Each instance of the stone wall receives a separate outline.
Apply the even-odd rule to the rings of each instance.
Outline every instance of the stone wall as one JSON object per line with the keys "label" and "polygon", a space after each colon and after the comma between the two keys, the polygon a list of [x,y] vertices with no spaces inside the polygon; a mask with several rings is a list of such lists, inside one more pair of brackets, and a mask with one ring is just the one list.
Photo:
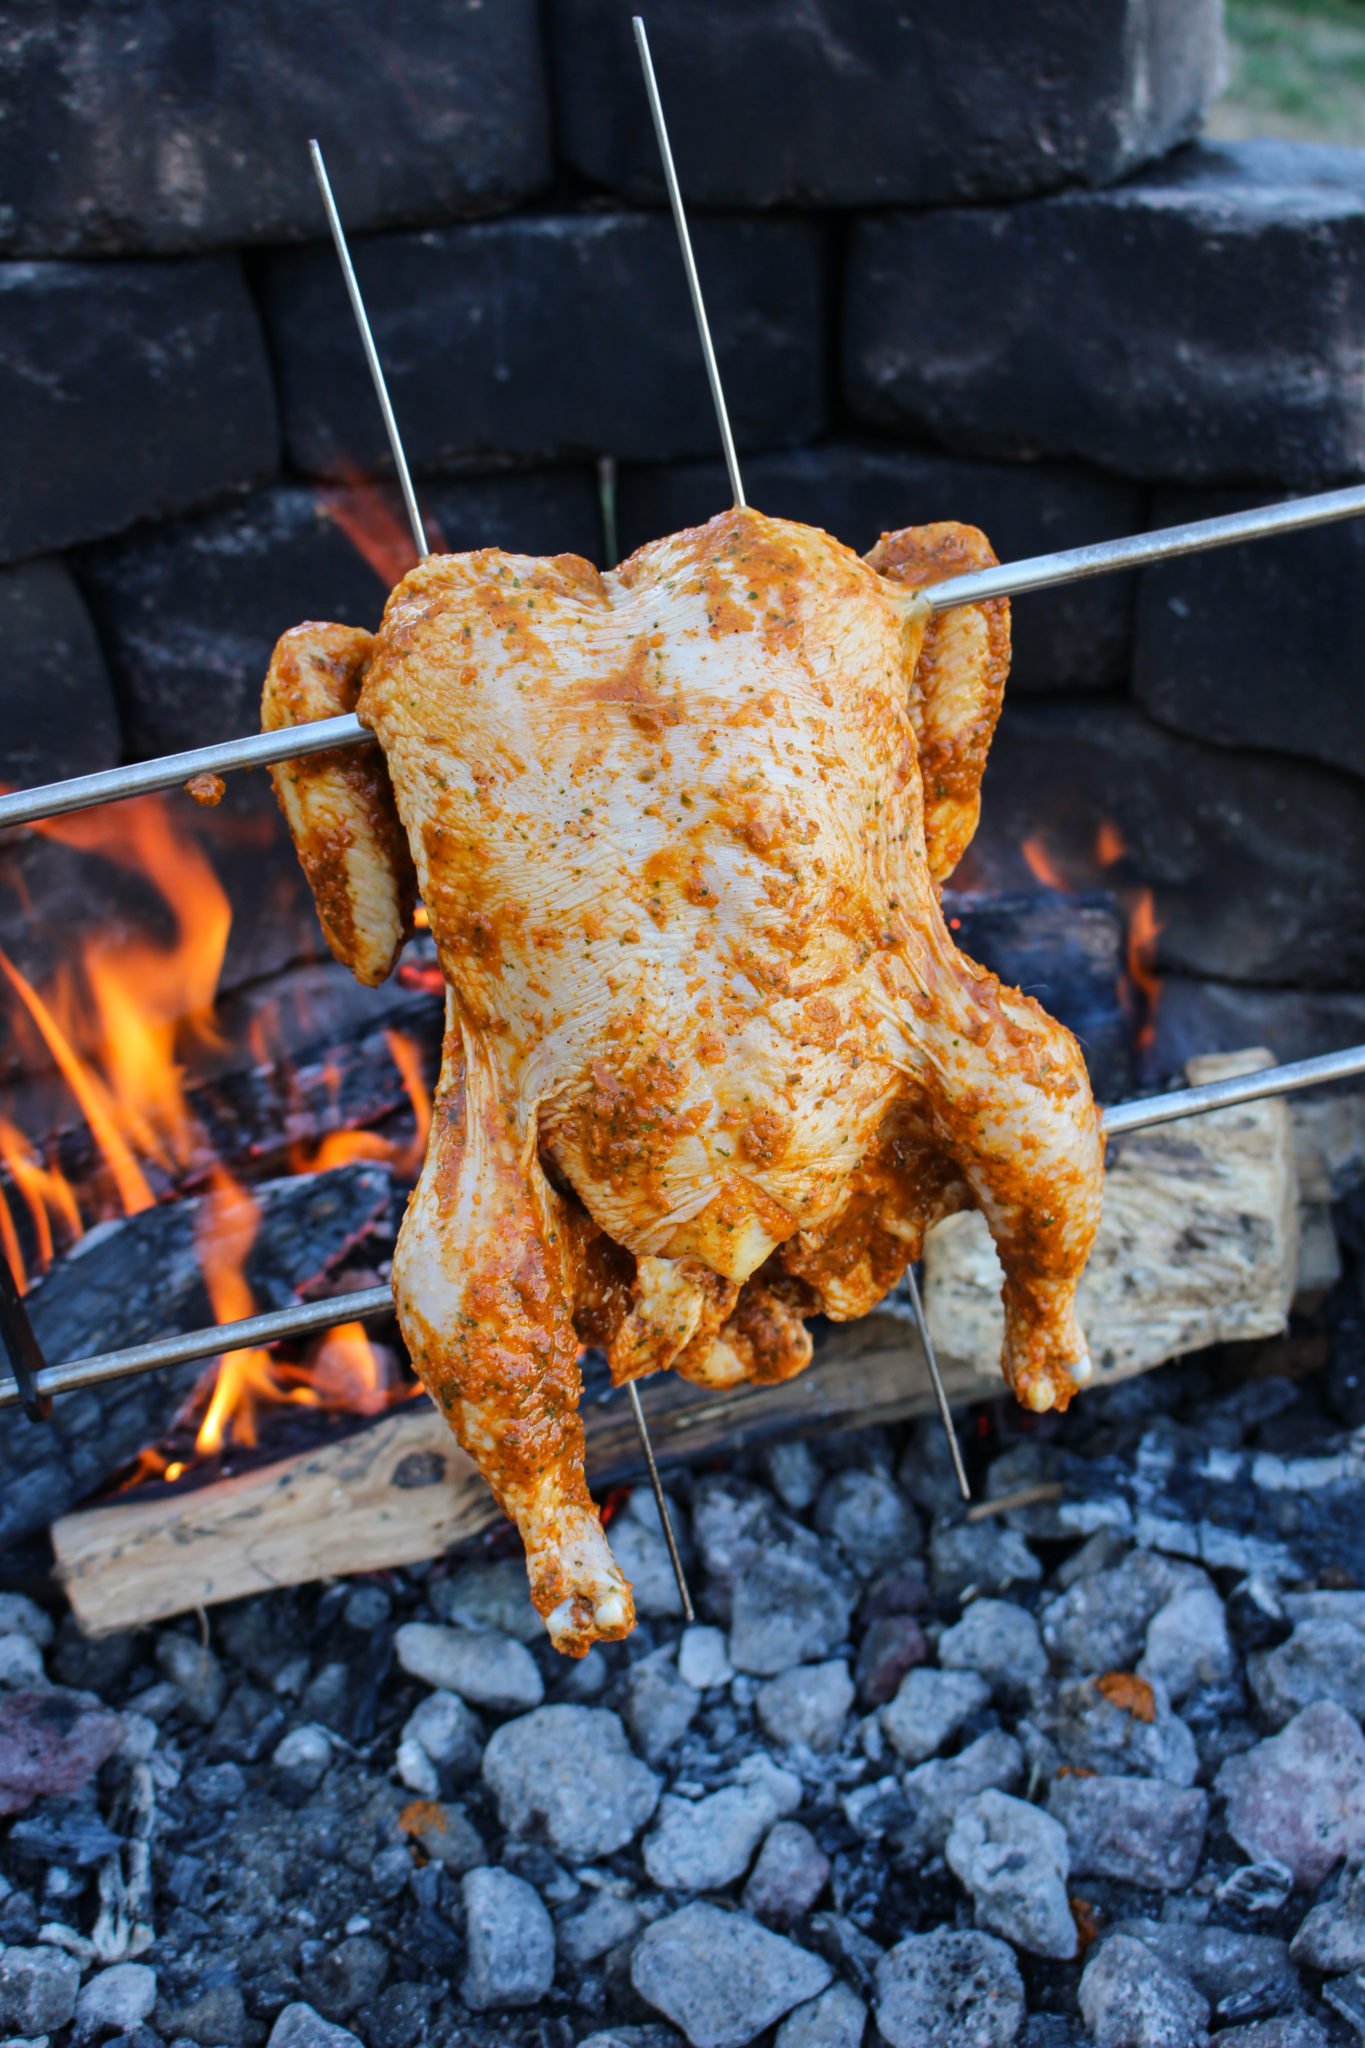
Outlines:
{"label": "stone wall", "polygon": [[[364,480],[387,476],[387,452],[306,158],[307,136],[322,138],[427,515],[445,544],[604,554],[594,465],[617,458],[622,551],[726,502],[713,421],[659,178],[624,0],[398,0],[379,11],[352,0],[234,0],[211,9],[0,2],[0,608],[8,654],[0,777],[20,784],[249,730],[270,644],[303,616],[373,622],[404,553],[398,520],[377,528]],[[967,0],[946,13],[919,0],[651,0],[648,19],[750,498],[867,546],[884,527],[959,515],[984,525],[1006,559],[1365,475],[1365,155],[1304,145],[1207,146],[1195,139],[1222,64],[1218,0],[1058,0],[1043,9]],[[1020,840],[1043,833],[1078,859],[1107,819],[1126,845],[1117,880],[1155,889],[1165,970],[1226,985],[1196,1018],[1235,1041],[1240,988],[1270,1041],[1291,1053],[1360,1036],[1365,939],[1356,898],[1365,862],[1365,615],[1357,524],[1019,601],[1015,674],[969,880],[1018,884]],[[190,824],[223,861],[239,906],[228,979],[244,983],[321,944],[262,778],[236,778],[225,806]],[[10,852],[0,893],[0,942],[29,966],[59,934],[125,914],[63,847]]]}

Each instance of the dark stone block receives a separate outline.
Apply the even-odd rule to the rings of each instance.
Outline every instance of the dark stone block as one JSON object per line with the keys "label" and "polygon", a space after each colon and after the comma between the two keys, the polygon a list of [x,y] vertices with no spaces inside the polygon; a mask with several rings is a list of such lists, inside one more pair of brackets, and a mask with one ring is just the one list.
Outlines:
{"label": "dark stone block", "polygon": [[1154,1038],[1146,1063],[1151,1074],[1162,1081],[1178,1074],[1192,1055],[1263,1045],[1281,1061],[1297,1061],[1365,1043],[1365,992],[1306,991],[1293,988],[1253,988],[1174,975],[1164,982],[1156,1013]]}
{"label": "dark stone block", "polygon": [[105,8],[59,0],[35,9],[19,0],[0,3],[0,43],[7,54],[0,89],[0,248],[38,255],[133,251],[163,253],[317,234],[322,212],[304,141],[312,134],[322,139],[343,218],[353,230],[501,207],[536,189],[549,175],[549,142],[538,10],[534,0],[455,0],[439,7],[403,0],[376,10],[353,0],[236,0],[233,6],[184,10],[145,0]]}
{"label": "dark stone block", "polygon": [[166,515],[261,479],[276,466],[276,414],[263,334],[237,262],[207,258],[170,263],[0,263],[0,321],[6,340],[0,356],[0,559],[13,559],[118,531],[138,519]]}
{"label": "dark stone block", "polygon": [[[1283,538],[1220,549],[1141,573],[1133,689],[1152,718],[1183,733],[1224,745],[1268,748],[1365,773],[1365,522],[1354,520]],[[1170,525],[1233,511],[1259,502],[1255,493],[1159,493],[1153,512],[1153,524]]]}
{"label": "dark stone block", "polygon": [[[374,485],[342,490],[277,484],[220,511],[137,533],[84,552],[77,565],[112,665],[134,758],[193,747],[259,729],[260,693],[273,644],[284,630],[310,617],[376,627],[389,589],[412,566],[415,549],[396,492]],[[420,494],[434,544],[452,550],[494,545],[529,553],[580,552],[596,558],[601,550],[595,482],[589,469],[432,482]]]}
{"label": "dark stone block", "polygon": [[1072,193],[1001,210],[967,209],[865,220],[855,229],[848,274],[846,329],[849,398],[858,414],[988,455],[1077,455],[1137,477],[1210,484],[1263,480],[1298,486],[1358,473],[1365,465],[1365,157],[1353,150],[1260,140],[1228,147],[1191,147],[1126,185],[1101,193]]}
{"label": "dark stone block", "polygon": [[[886,4],[886,0],[818,0],[797,7],[781,0],[651,0],[648,27],[683,188],[694,203],[721,206],[927,204],[966,199],[1006,198],[1119,177],[1192,135],[1221,79],[1221,18],[1215,0],[1132,0],[1100,7],[1075,0],[1025,8],[1003,0],[969,0],[951,9]],[[649,197],[661,189],[657,155],[629,24],[636,0],[553,0],[550,15],[560,146],[576,168],[617,192]]]}
{"label": "dark stone block", "polygon": [[1029,870],[1019,851],[1024,840],[1041,840],[1054,864],[1074,878],[1091,875],[1102,823],[1116,831],[1126,851],[1104,874],[1116,891],[1144,885],[1155,892],[1158,967],[1238,981],[1325,989],[1358,986],[1365,978],[1365,925],[1359,916],[1359,877],[1365,870],[1365,790],[1353,779],[1314,764],[1207,746],[1163,731],[1126,706],[1017,703],[1002,719],[986,773],[981,830],[955,880],[962,886],[1027,886]]}
{"label": "dark stone block", "polygon": [[[673,228],[668,215],[582,212],[372,238],[356,247],[356,264],[411,464],[427,471],[504,458],[547,460],[605,453],[640,461],[712,452],[717,433]],[[736,438],[746,446],[809,440],[823,426],[825,236],[818,224],[791,220],[728,221],[702,218],[692,222],[693,241]],[[389,467],[383,429],[330,244],[270,254],[262,271],[264,301],[278,368],[290,462],[306,474],[345,478]]]}
{"label": "dark stone block", "polygon": [[5,652],[5,717],[0,732],[0,783],[19,787],[115,764],[121,749],[118,713],[108,672],[86,606],[66,566],[58,560],[42,560],[0,570],[0,642]]}
{"label": "dark stone block", "polygon": [[[885,529],[957,518],[982,527],[1005,562],[1142,530],[1146,524],[1145,491],[1076,464],[1006,465],[961,459],[930,451],[838,444],[750,458],[744,465],[745,494],[766,512],[819,525],[863,553]],[[1130,664],[1133,578],[1108,576],[1025,597],[1013,606],[1011,686],[1016,691],[1102,690],[1124,684]],[[619,490],[622,551],[681,527],[699,523],[730,502],[723,466],[718,462],[624,471]]]}

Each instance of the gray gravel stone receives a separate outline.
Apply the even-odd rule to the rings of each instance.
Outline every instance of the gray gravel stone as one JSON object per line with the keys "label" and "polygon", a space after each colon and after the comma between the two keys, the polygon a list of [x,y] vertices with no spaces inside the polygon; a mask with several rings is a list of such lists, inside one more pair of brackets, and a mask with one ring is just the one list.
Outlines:
{"label": "gray gravel stone", "polygon": [[554,1976],[555,1940],[551,1919],[534,1887],[510,1872],[496,1867],[485,1867],[466,1872],[461,1887],[464,1911],[467,1966],[460,1990],[465,2003],[478,2012],[536,2004],[549,1990]]}
{"label": "gray gravel stone", "polygon": [[774,2048],[860,2048],[865,2035],[867,2007],[848,1985],[836,1983],[814,2000],[790,2013],[778,2029]]}
{"label": "gray gravel stone", "polygon": [[1085,1777],[1073,1775],[1055,1780],[1048,1794],[1048,1810],[1065,1828],[1071,1851],[1071,1868],[1075,1875],[1108,1877],[1154,1889],[1181,1890],[1194,1879],[1208,1821],[1208,1795],[1200,1788],[1179,1789],[1156,1779],[1099,1775]]}
{"label": "gray gravel stone", "polygon": [[1033,1723],[1054,1747],[1059,1762],[1074,1768],[1124,1776],[1151,1776],[1185,1787],[1193,1783],[1199,1766],[1196,1746],[1189,1728],[1172,1710],[1162,1685],[1151,1680],[1153,1718],[1149,1720],[1106,1696],[1096,1679],[1083,1678],[1039,1689],[1032,1706]]}
{"label": "gray gravel stone", "polygon": [[1211,2006],[1216,2017],[1264,2013],[1297,2002],[1299,1989],[1284,1940],[1225,1927],[1216,1923],[1142,1918],[1121,1922],[1116,1932],[1140,1942],[1155,1954],[1167,1968],[1188,1978]]}
{"label": "gray gravel stone", "polygon": [[680,1674],[689,1685],[701,1691],[727,1683],[735,1675],[729,1658],[723,1631],[711,1625],[693,1624],[683,1631],[678,1650],[678,1666]]}
{"label": "gray gravel stone", "polygon": [[767,1835],[742,1895],[746,1909],[764,1922],[781,1927],[792,1925],[814,1905],[828,1878],[831,1864],[808,1828],[796,1821],[779,1821]]}
{"label": "gray gravel stone", "polygon": [[20,1633],[28,1636],[41,1648],[46,1648],[52,1641],[54,1630],[52,1619],[37,1603],[27,1596],[16,1592],[0,1592],[0,1634]]}
{"label": "gray gravel stone", "polygon": [[1142,1675],[1162,1681],[1172,1702],[1177,1704],[1196,1688],[1225,1682],[1234,1674],[1235,1662],[1222,1601],[1212,1585],[1191,1585],[1181,1590],[1157,1610],[1148,1626],[1143,1656],[1138,1668]]}
{"label": "gray gravel stone", "polygon": [[993,1789],[968,1799],[958,1813],[945,1846],[946,1861],[972,1895],[977,1921],[988,1931],[1003,1936],[1033,1954],[1064,1960],[1077,1954],[1078,1937],[1065,1882],[1070,1867],[1067,1834],[1059,1822],[1038,1807]]}
{"label": "gray gravel stone", "polygon": [[891,1479],[878,1472],[855,1469],[839,1471],[826,1482],[816,1504],[814,1521],[820,1532],[833,1538],[861,1576],[868,1577],[888,1567],[898,1566],[920,1553],[924,1539],[914,1510]]}
{"label": "gray gravel stone", "polygon": [[830,1984],[829,1963],[762,1927],[748,1915],[697,1902],[651,1924],[637,1945],[631,1963],[631,1978],[638,1995],[682,2028],[693,2048],[742,2048],[796,2006],[810,2002]]}
{"label": "gray gravel stone", "polygon": [[641,1925],[642,1915],[636,1901],[602,1890],[583,1908],[559,1924],[557,1934],[559,1950],[570,1964],[582,1968],[634,1936]]}
{"label": "gray gravel stone", "polygon": [[1156,1955],[1142,1943],[1118,1933],[1105,1941],[1088,1963],[1081,1980],[1079,1999],[1081,2011],[1096,2048],[1202,2048],[1207,2038],[1209,2006],[1188,1977],[1165,1967]]}
{"label": "gray gravel stone", "polygon": [[961,1522],[936,1525],[931,1542],[931,1569],[935,1587],[944,1597],[959,1598],[970,1588],[981,1594],[1003,1594],[1010,1586],[1032,1584],[1041,1578],[1043,1569],[1022,1536],[995,1520],[971,1524]]}
{"label": "gray gravel stone", "polygon": [[422,1700],[409,1716],[402,1730],[402,1741],[416,1743],[429,1760],[459,1780],[473,1775],[478,1769],[483,1747],[482,1729],[476,1716],[463,1699],[449,1690],[438,1689]]}
{"label": "gray gravel stone", "polygon": [[1230,1874],[1217,1888],[1215,1896],[1219,1904],[1231,1910],[1252,1915],[1276,1914],[1294,1889],[1294,1876],[1288,1866],[1275,1859],[1266,1859],[1244,1865]]}
{"label": "gray gravel stone", "polygon": [[490,1739],[484,1754],[482,1775],[497,1803],[503,1826],[518,1836],[533,1836],[542,1830],[556,1853],[578,1862],[591,1861],[622,1848],[647,1823],[658,1801],[659,1782],[654,1773],[631,1752],[620,1718],[610,1710],[576,1705],[550,1705],[501,1726]]}
{"label": "gray gravel stone", "polygon": [[544,1622],[531,1602],[525,1566],[518,1557],[464,1564],[447,1579],[436,1580],[429,1593],[431,1607],[441,1621],[479,1630],[497,1631],[530,1646],[544,1641]]}
{"label": "gray gravel stone", "polygon": [[73,1958],[54,1947],[45,1945],[28,1947],[14,1946],[0,1948],[0,2025],[18,2035],[34,2035],[65,2026],[74,2013],[80,1982],[80,1966]]}
{"label": "gray gravel stone", "polygon": [[849,1587],[830,1568],[830,1559],[801,1545],[766,1550],[736,1581],[733,1592],[729,1656],[738,1671],[771,1677],[797,1664],[831,1657],[847,1639],[853,1604]]}
{"label": "gray gravel stone", "polygon": [[821,1469],[808,1442],[799,1438],[772,1446],[763,1455],[763,1466],[770,1485],[787,1508],[796,1513],[802,1513],[814,1503],[818,1496],[822,1482]]}
{"label": "gray gravel stone", "polygon": [[900,1785],[910,1810],[909,1820],[894,1829],[891,1838],[897,1857],[913,1867],[943,1851],[956,1814],[970,1797],[990,1789],[1012,1793],[1023,1781],[1025,1760],[1022,1748],[1012,1735],[993,1729],[951,1759],[934,1758],[904,1773]]}
{"label": "gray gravel stone", "polygon": [[1248,1682],[1272,1727],[1283,1727],[1295,1714],[1321,1700],[1332,1700],[1358,1717],[1365,1705],[1365,1634],[1345,1620],[1313,1618],[1298,1623],[1289,1639],[1274,1648],[1253,1653],[1247,1660]]}
{"label": "gray gravel stone", "polygon": [[761,1685],[755,1697],[756,1711],[767,1734],[774,1742],[785,1745],[800,1745],[818,1753],[837,1749],[854,1699],[854,1688],[846,1661],[833,1660],[820,1664],[799,1666]]}
{"label": "gray gravel stone", "polygon": [[906,1672],[929,1659],[929,1647],[923,1631],[913,1615],[907,1612],[876,1615],[867,1622],[858,1648],[855,1676],[858,1698],[865,1707],[875,1707],[890,1702]]}
{"label": "gray gravel stone", "polygon": [[414,1621],[399,1628],[394,1639],[395,1655],[404,1672],[436,1688],[452,1692],[471,1704],[511,1713],[538,1706],[544,1698],[544,1684],[534,1659],[525,1645],[494,1631],[483,1632]]}
{"label": "gray gravel stone", "polygon": [[29,1635],[17,1631],[0,1636],[0,1687],[15,1689],[40,1688],[47,1684],[42,1650]]}
{"label": "gray gravel stone", "polygon": [[1281,1733],[1224,1762],[1214,1785],[1225,1801],[1228,1831],[1251,1858],[1274,1858],[1292,1870],[1297,1885],[1318,1885],[1339,1861],[1365,1857],[1365,1739],[1358,1724],[1335,1702],[1319,1702],[1296,1716]]}
{"label": "gray gravel stone", "polygon": [[345,2027],[329,2022],[309,2004],[299,2001],[286,2005],[275,2020],[269,2037],[268,2048],[364,2048],[357,2036]]}
{"label": "gray gravel stone", "polygon": [[1329,2048],[1329,2037],[1320,2022],[1306,2013],[1293,2013],[1222,2031],[1217,2036],[1218,2048]]}
{"label": "gray gravel stone", "polygon": [[281,1740],[272,1753],[271,1762],[283,1778],[306,1792],[315,1791],[330,1767],[333,1759],[333,1741],[328,1731],[316,1723],[308,1723],[292,1730]]}
{"label": "gray gravel stone", "polygon": [[84,1985],[77,1998],[75,2016],[78,2031],[84,2034],[123,2033],[139,2026],[153,2012],[157,1999],[157,1975],[150,1966],[136,1962],[123,1962],[102,1970]]}
{"label": "gray gravel stone", "polygon": [[[650,1763],[658,1763],[675,1748],[694,1719],[701,1704],[700,1694],[681,1676],[671,1645],[644,1657],[630,1667],[623,1682],[621,1695],[622,1711],[634,1743]],[[618,1562],[622,1562],[619,1550],[613,1543]]]}
{"label": "gray gravel stone", "polygon": [[[631,1501],[631,1511],[618,1517],[613,1525],[611,1539],[613,1553],[631,1583],[637,1612],[644,1617],[670,1618],[682,1615],[681,1599],[667,1544],[657,1520],[657,1510],[651,1496],[634,1494]],[[676,1501],[669,1504],[678,1529],[682,1526]],[[643,1507],[646,1500],[655,1517],[652,1524]]]}
{"label": "gray gravel stone", "polygon": [[974,1670],[986,1679],[993,1692],[1008,1695],[1024,1690],[1047,1672],[1048,1663],[1037,1622],[1031,1614],[1014,1603],[985,1597],[970,1604],[959,1624],[943,1632],[938,1645],[939,1661],[944,1668]]}
{"label": "gray gravel stone", "polygon": [[1333,1895],[1315,1905],[1300,1924],[1289,1949],[1294,1960],[1329,1975],[1365,1968],[1365,1866],[1358,1866],[1344,1873]]}
{"label": "gray gravel stone", "polygon": [[172,1632],[160,1635],[156,1643],[156,1660],[165,1677],[176,1687],[185,1710],[202,1726],[211,1726],[222,1710],[226,1696],[227,1683],[221,1664],[212,1649],[192,1638]]}
{"label": "gray gravel stone", "polygon": [[932,1934],[905,1937],[881,1960],[876,1969],[876,2019],[881,2038],[895,2048],[1010,2048],[1018,2034],[1025,2014],[1024,1986],[1014,1957],[1007,1944],[983,1933],[940,1930]]}
{"label": "gray gravel stone", "polygon": [[1137,1550],[1117,1564],[1079,1577],[1062,1595],[1045,1603],[1040,1614],[1042,1637],[1048,1652],[1060,1671],[1092,1674],[1134,1668],[1145,1647],[1147,1632],[1155,1615],[1179,1593],[1195,1586],[1209,1587],[1207,1575],[1195,1567],[1176,1562],[1152,1552]]}
{"label": "gray gravel stone", "polygon": [[722,1888],[744,1875],[762,1838],[779,1816],[771,1794],[763,1785],[729,1785],[695,1802],[668,1794],[660,1802],[654,1826],[643,1845],[644,1862],[652,1882],[664,1889],[707,1891]]}
{"label": "gray gravel stone", "polygon": [[966,1721],[988,1703],[991,1691],[986,1681],[971,1671],[943,1671],[922,1667],[911,1670],[902,1681],[894,1700],[881,1710],[880,1724],[899,1755],[907,1762],[915,1765],[938,1752]]}

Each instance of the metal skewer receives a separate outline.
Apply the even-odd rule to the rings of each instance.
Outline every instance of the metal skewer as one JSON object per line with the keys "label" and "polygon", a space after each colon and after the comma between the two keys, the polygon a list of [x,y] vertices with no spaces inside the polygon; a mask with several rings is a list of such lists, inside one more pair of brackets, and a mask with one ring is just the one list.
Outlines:
{"label": "metal skewer", "polygon": [[705,308],[644,21],[635,15],[632,23],[668,193],[724,453],[735,506],[743,508],[746,504],[732,432]]}
{"label": "metal skewer", "polygon": [[961,1500],[970,1504],[972,1496],[937,1358],[936,1351],[922,1300],[915,1268],[912,1263],[905,1270],[905,1281],[913,1316],[928,1369],[944,1435],[948,1445]]}
{"label": "metal skewer", "polygon": [[[1116,570],[1129,569],[1244,541],[1271,537],[1365,515],[1365,484],[1136,536],[1092,544],[946,580],[925,592],[935,612],[989,598],[1060,586]],[[343,716],[222,743],[0,795],[0,828],[31,824],[51,816],[174,787],[197,775],[267,765],[336,747],[373,743],[374,735],[353,716]]]}
{"label": "metal skewer", "polygon": [[690,1625],[695,1619],[695,1614],[655,1456],[636,1382],[630,1379],[626,1388],[638,1434],[671,1563],[682,1604],[684,1618]]}

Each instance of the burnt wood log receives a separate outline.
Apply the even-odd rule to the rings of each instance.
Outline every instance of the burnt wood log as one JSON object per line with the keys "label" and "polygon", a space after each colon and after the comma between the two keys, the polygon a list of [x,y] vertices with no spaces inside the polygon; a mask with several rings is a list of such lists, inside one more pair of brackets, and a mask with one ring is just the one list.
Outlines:
{"label": "burnt wood log", "polygon": [[[214,1321],[196,1255],[195,1233],[209,1197],[189,1197],[98,1226],[26,1297],[35,1329],[51,1362],[120,1347]],[[0,1410],[0,1545],[7,1545],[42,1527],[96,1489],[145,1446],[162,1437],[206,1366],[202,1361],[63,1395],[46,1424],[31,1424],[17,1407]],[[365,1163],[261,1185],[252,1191],[261,1220],[245,1269],[258,1310],[282,1307],[319,1289],[357,1249],[390,1247],[401,1202],[386,1167]]]}

